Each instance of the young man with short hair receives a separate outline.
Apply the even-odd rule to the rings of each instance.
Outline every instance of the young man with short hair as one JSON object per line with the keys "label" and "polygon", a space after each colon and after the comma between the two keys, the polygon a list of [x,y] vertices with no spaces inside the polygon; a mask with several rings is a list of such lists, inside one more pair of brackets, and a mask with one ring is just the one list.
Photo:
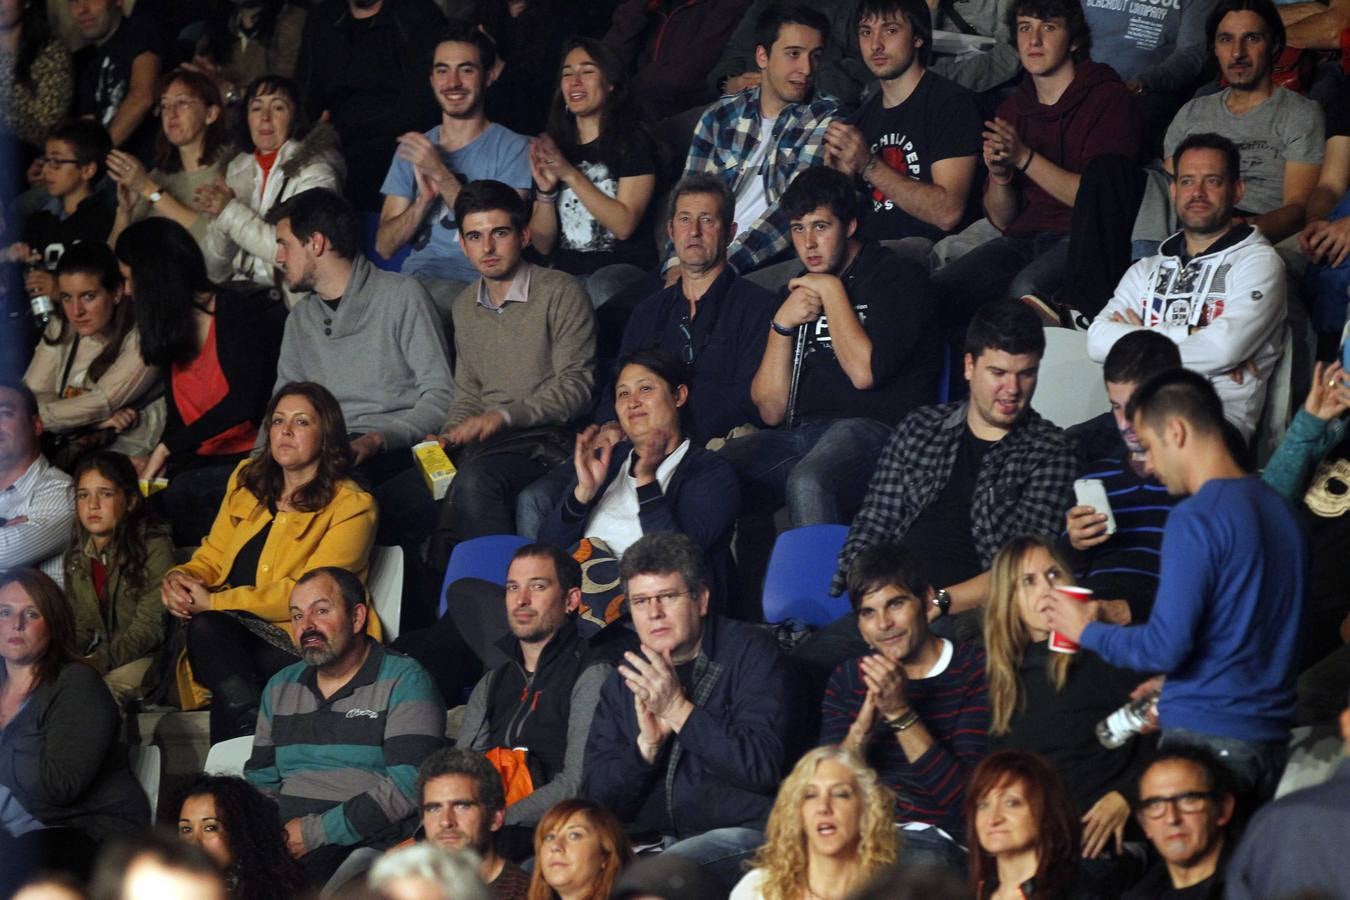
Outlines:
{"label": "young man with short hair", "polygon": [[1234,212],[1244,196],[1245,184],[1240,175],[1238,147],[1218,134],[1193,133],[1176,147],[1173,158],[1174,178],[1170,193],[1182,229],[1162,244],[1159,254],[1136,262],[1120,281],[1112,298],[1088,329],[1088,353],[1095,360],[1102,360],[1118,339],[1139,329],[1152,329],[1175,341],[1185,366],[1208,377],[1224,403],[1225,414],[1247,441],[1254,435],[1266,400],[1266,387],[1283,353],[1286,311],[1286,273],[1278,254],[1256,227],[1236,220]]}
{"label": "young man with short hair", "polygon": [[1305,586],[1306,548],[1300,524],[1284,499],[1257,478],[1248,475],[1231,455],[1224,431],[1223,406],[1208,379],[1190,370],[1175,369],[1156,376],[1137,389],[1127,408],[1150,468],[1173,494],[1187,497],[1170,512],[1163,538],[1159,586],[1151,616],[1146,624],[1124,627],[1097,621],[1098,604],[1081,603],[1053,594],[1045,613],[1052,628],[1117,667],[1166,675],[1158,708],[1162,746],[1199,743],[1220,753],[1244,801],[1263,801],[1272,795],[1284,765],[1295,706],[1295,683]]}
{"label": "young man with short hair", "polygon": [[1000,298],[1034,297],[1043,308],[1043,315],[1057,320],[1058,312],[1049,302],[1063,284],[1067,260],[1070,226],[1083,171],[1092,159],[1107,154],[1136,158],[1141,128],[1135,101],[1113,69],[1089,58],[1091,39],[1079,0],[1018,0],[1009,8],[1009,19],[1025,76],[1012,96],[999,107],[996,117],[985,123],[983,158],[989,172],[984,197],[986,217],[1003,236],[981,245],[935,273],[934,283],[947,309],[949,325],[960,327],[980,306]]}
{"label": "young man with short hair", "polygon": [[381,190],[384,196],[375,243],[378,254],[389,259],[407,244],[413,247],[400,271],[422,280],[447,327],[455,298],[478,274],[460,242],[460,224],[453,211],[459,194],[468,182],[489,179],[506,183],[523,195],[532,186],[526,138],[488,120],[483,109],[487,91],[494,77],[496,44],[484,31],[459,22],[442,33],[432,60],[430,84],[441,110],[441,123],[424,134],[410,131],[398,137],[398,147]]}
{"label": "young man with short hair", "polygon": [[525,751],[534,791],[506,807],[502,824],[513,831],[512,839],[526,856],[532,852],[533,827],[551,806],[578,793],[586,760],[585,747],[601,689],[614,667],[592,655],[577,622],[583,576],[580,565],[566,551],[538,542],[516,550],[506,574],[505,605],[510,634],[495,643],[508,661],[485,674],[470,694],[456,744],[482,753],[498,747]]}
{"label": "young man with short hair", "polygon": [[[789,248],[789,224],[778,203],[795,175],[824,161],[824,130],[836,113],[835,99],[813,93],[815,76],[829,32],[829,20],[807,5],[767,7],[756,22],[756,61],[763,77],[757,86],[720,100],[705,111],[696,127],[683,175],[710,174],[726,180],[736,198],[734,219],[739,229],[728,249],[728,264],[743,276],[774,261]],[[675,261],[673,252],[663,267],[671,279]]]}
{"label": "young man with short hair", "polygon": [[[1273,244],[1299,232],[1305,222],[1306,204],[1317,183],[1325,149],[1325,118],[1319,103],[1273,83],[1273,67],[1285,45],[1285,31],[1277,7],[1269,0],[1219,0],[1206,23],[1206,32],[1227,88],[1189,101],[1179,111],[1168,128],[1163,143],[1164,159],[1172,161],[1182,140],[1193,134],[1217,133],[1237,144],[1241,157],[1245,193],[1237,199],[1240,223],[1253,225]],[[1176,175],[1174,162],[1168,169]]]}
{"label": "young man with short hair", "polygon": [[[1111,611],[1113,621],[1138,623],[1147,620],[1157,587],[1159,557],[1163,527],[1175,499],[1147,469],[1144,451],[1125,410],[1137,387],[1155,375],[1183,365],[1175,344],[1159,332],[1143,330],[1124,336],[1110,349],[1102,368],[1110,409],[1104,429],[1096,419],[1068,431],[1078,440],[1080,455],[1086,460],[1077,477],[1102,481],[1117,530],[1107,535],[1107,511],[1075,503],[1065,514],[1065,533],[1059,544],[1079,583],[1094,590],[1098,598],[1110,598],[1117,607]],[[1110,433],[1097,440],[1098,434],[1108,428]]]}
{"label": "young man with short hair", "polygon": [[[249,782],[277,802],[288,852],[299,860],[311,885],[321,886],[356,847],[387,848],[410,836],[416,826],[416,766],[444,742],[444,703],[429,675],[416,661],[391,651],[365,633],[369,607],[365,588],[353,573],[333,566],[309,571],[297,581],[290,598],[293,638],[303,659],[275,674],[264,689],[252,751],[243,773]],[[320,734],[328,736],[320,745],[313,738]]]}
{"label": "young man with short hair", "polygon": [[702,554],[690,538],[672,531],[646,535],[624,552],[619,571],[641,649],[628,653],[604,685],[587,744],[587,773],[582,794],[608,807],[639,832],[659,834],[667,851],[700,861],[729,891],[741,874],[740,863],[763,842],[763,830],[783,775],[790,713],[786,698],[787,674],[772,637],[760,628],[710,614]]}
{"label": "young man with short hair", "polygon": [[842,744],[864,757],[896,795],[895,816],[903,831],[908,862],[920,864],[910,853],[923,853],[922,861],[961,867],[963,856],[959,845],[965,832],[963,812],[964,785],[976,762],[986,753],[989,711],[983,650],[979,646],[940,638],[930,631],[927,617],[934,592],[921,573],[919,561],[899,544],[887,543],[870,546],[853,559],[848,572],[849,598],[869,653],[839,665],[830,678],[822,706],[821,744]]}
{"label": "young man with short hair", "polygon": [[1224,862],[1232,848],[1230,832],[1235,812],[1235,798],[1228,784],[1227,774],[1212,752],[1200,747],[1180,746],[1162,750],[1139,778],[1136,819],[1162,860],[1124,895],[1124,900],[1220,900],[1224,895]]}
{"label": "young man with short hair", "polygon": [[421,825],[425,841],[449,851],[471,851],[479,858],[478,873],[495,900],[526,900],[531,877],[519,867],[498,853],[495,839],[504,822],[506,803],[501,774],[480,752],[458,746],[439,750],[424,760],[419,768],[417,784]]}
{"label": "young man with short hair", "polygon": [[932,323],[934,312],[922,266],[857,236],[857,195],[851,179],[828,167],[819,167],[799,174],[783,197],[781,207],[791,223],[792,241],[805,271],[788,283],[783,300],[767,325],[768,342],[751,386],[751,396],[767,429],[728,442],[720,451],[735,467],[743,487],[746,513],[770,514],[786,502],[793,527],[848,521],[861,503],[872,464],[894,425],[909,411],[936,396],[940,365]]}
{"label": "young man with short hair", "polygon": [[74,107],[76,115],[91,117],[107,129],[115,147],[126,149],[147,161],[158,126],[157,118],[150,115],[155,103],[156,84],[160,74],[162,52],[156,21],[143,15],[127,17],[122,10],[122,0],[70,0],[70,13],[82,39],[88,43],[74,55],[75,90]]}
{"label": "young man with short hair", "polygon": [[834,120],[825,131],[825,163],[866,183],[870,200],[860,220],[860,235],[880,241],[919,237],[935,241],[957,228],[964,215],[980,149],[980,114],[973,93],[926,69],[931,58],[932,30],[930,10],[924,0],[864,0],[858,5],[854,33],[861,56],[880,88],[849,122]]}

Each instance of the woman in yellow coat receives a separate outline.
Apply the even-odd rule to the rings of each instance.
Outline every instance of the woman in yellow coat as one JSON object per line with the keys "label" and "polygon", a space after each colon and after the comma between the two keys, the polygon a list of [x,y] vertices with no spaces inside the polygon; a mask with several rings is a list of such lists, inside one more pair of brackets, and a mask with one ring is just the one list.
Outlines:
{"label": "woman in yellow coat", "polygon": [[[319,566],[342,566],[365,580],[376,529],[376,501],[348,477],[353,462],[342,413],[334,397],[320,385],[303,382],[286,384],[274,395],[264,419],[266,437],[259,453],[235,469],[211,531],[189,562],[166,573],[161,594],[166,609],[187,624],[187,660],[178,661],[179,702],[188,710],[203,704],[202,686],[211,691],[211,742],[253,732],[261,690],[276,671],[301,659],[289,631],[289,596],[298,577]],[[371,634],[379,638],[379,625],[372,615]]]}

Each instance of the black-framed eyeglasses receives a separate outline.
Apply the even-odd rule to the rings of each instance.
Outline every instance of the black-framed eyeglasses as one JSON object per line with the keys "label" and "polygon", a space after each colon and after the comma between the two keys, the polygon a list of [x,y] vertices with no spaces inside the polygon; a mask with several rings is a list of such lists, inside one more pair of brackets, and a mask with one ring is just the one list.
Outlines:
{"label": "black-framed eyeglasses", "polygon": [[1168,806],[1174,804],[1179,812],[1186,813],[1196,813],[1204,811],[1208,802],[1216,797],[1217,793],[1213,791],[1191,791],[1167,796],[1159,796],[1144,798],[1139,802],[1138,807],[1145,817],[1153,819],[1162,817],[1166,812]]}
{"label": "black-framed eyeglasses", "polygon": [[692,596],[692,592],[688,590],[682,591],[663,591],[653,595],[632,596],[628,600],[630,609],[644,610],[654,604],[664,609],[668,607],[681,598]]}
{"label": "black-framed eyeglasses", "polygon": [[53,168],[65,165],[76,165],[80,164],[80,160],[72,158],[63,158],[44,156],[35,160],[45,168],[49,167]]}

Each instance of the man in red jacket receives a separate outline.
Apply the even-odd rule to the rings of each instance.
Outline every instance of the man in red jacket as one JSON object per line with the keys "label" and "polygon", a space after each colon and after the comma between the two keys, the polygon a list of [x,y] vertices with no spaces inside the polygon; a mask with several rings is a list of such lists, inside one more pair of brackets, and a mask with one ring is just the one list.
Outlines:
{"label": "man in red jacket", "polygon": [[933,279],[951,326],[961,327],[981,305],[1004,297],[1049,299],[1061,287],[1068,251],[1070,221],[1084,166],[1095,157],[1107,153],[1136,157],[1140,136],[1140,117],[1135,100],[1112,68],[1089,60],[1090,36],[1079,0],[1018,0],[1010,10],[1010,24],[1025,75],[1014,94],[1001,105],[994,119],[985,123],[983,156],[989,172],[984,199],[985,215],[1004,235],[979,247],[939,271]]}

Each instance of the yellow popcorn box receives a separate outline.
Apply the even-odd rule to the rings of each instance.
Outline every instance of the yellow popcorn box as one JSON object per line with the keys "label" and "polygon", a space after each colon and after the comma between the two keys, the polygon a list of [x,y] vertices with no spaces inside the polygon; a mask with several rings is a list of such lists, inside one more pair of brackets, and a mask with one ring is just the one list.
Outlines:
{"label": "yellow popcorn box", "polygon": [[167,478],[163,477],[157,477],[149,480],[143,478],[139,480],[139,489],[143,496],[147,498],[152,495],[167,488],[169,482]]}
{"label": "yellow popcorn box", "polygon": [[439,501],[444,497],[449,485],[457,473],[455,467],[437,441],[431,440],[416,444],[411,448],[425,482],[434,499]]}

